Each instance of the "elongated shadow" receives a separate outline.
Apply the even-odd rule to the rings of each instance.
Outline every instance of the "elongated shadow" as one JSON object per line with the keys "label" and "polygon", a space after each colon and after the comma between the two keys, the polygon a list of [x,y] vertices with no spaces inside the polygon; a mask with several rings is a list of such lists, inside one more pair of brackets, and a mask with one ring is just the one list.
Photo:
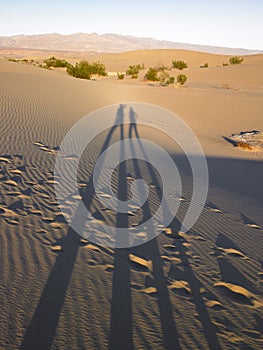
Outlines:
{"label": "elongated shadow", "polygon": [[[74,267],[79,247],[80,237],[72,228],[69,228],[66,236],[60,240],[62,251],[58,254],[54,265],[44,288],[38,304],[24,337],[20,350],[46,350],[50,349],[54,338],[60,315],[64,302],[67,290]],[[91,175],[88,182],[89,185],[87,191],[84,202],[88,210],[90,208],[94,198],[94,189],[91,185],[92,181],[92,175]],[[101,148],[100,155],[107,149],[111,141],[113,135],[118,126],[114,125],[110,130]],[[124,115],[123,111],[125,107],[124,105],[120,105],[115,119],[121,123]],[[81,223],[84,232],[85,222],[85,218],[83,218]]]}
{"label": "elongated shadow", "polygon": [[[111,315],[109,341],[109,349],[114,350],[133,349],[132,324],[131,288],[129,262],[129,250],[124,248],[115,249],[114,260],[114,266],[112,284]],[[120,162],[118,176],[118,199],[124,202],[128,200],[127,193],[126,170],[126,161]],[[121,213],[117,211],[116,222],[116,227],[128,227],[128,218],[126,213]],[[128,247],[129,246],[128,237],[116,237],[117,240],[120,241]],[[123,125],[119,125],[120,137],[120,141],[124,140],[124,129]],[[125,151],[123,147],[120,148],[120,160],[125,158]]]}
{"label": "elongated shadow", "polygon": [[[176,325],[174,317],[167,287],[167,281],[164,273],[162,260],[160,254],[157,239],[155,238],[140,247],[133,250],[142,250],[144,255],[145,255],[152,261],[153,267],[153,271],[152,271],[154,280],[153,282],[157,290],[157,294],[161,325],[163,336],[163,342],[165,350],[180,349],[179,339]],[[148,159],[146,150],[140,140],[136,122],[136,114],[132,108],[130,108],[130,120],[129,137],[131,140],[130,144],[133,156],[133,167],[137,179],[143,178],[143,174],[139,162],[137,158],[132,139],[132,134],[134,133],[146,163],[147,170],[152,182],[158,190],[161,186],[161,185],[153,167],[151,165]],[[148,201],[142,206],[143,216],[143,222],[152,217],[151,209]],[[151,224],[146,228],[152,232],[155,230],[154,226]],[[161,191],[156,191],[159,201],[161,201]]]}

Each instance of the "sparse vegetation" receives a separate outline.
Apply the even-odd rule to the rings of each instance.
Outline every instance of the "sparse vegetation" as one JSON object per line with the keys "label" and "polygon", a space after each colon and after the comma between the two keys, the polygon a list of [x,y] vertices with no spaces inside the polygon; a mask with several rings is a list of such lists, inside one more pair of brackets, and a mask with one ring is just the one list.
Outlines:
{"label": "sparse vegetation", "polygon": [[169,69],[168,68],[168,67],[164,65],[161,63],[158,64],[158,65],[153,68],[155,68],[157,72],[162,72]]}
{"label": "sparse vegetation", "polygon": [[162,85],[166,85],[167,83],[168,77],[169,79],[169,74],[165,71],[161,71],[161,73],[159,75],[159,80],[161,84]]}
{"label": "sparse vegetation", "polygon": [[205,64],[200,66],[200,68],[208,68],[209,66],[207,62]]}
{"label": "sparse vegetation", "polygon": [[145,68],[144,64],[140,65],[142,64],[138,64],[136,65],[130,65],[127,71],[126,70],[126,75],[130,76],[134,79],[137,79],[138,77],[138,75],[140,71],[141,70],[145,69]]}
{"label": "sparse vegetation", "polygon": [[243,57],[233,56],[235,57],[231,57],[229,60],[229,63],[232,65],[241,64],[244,60],[244,58]]}
{"label": "sparse vegetation", "polygon": [[179,74],[177,77],[177,82],[179,86],[183,86],[186,82],[187,80],[187,76],[183,74]]}
{"label": "sparse vegetation", "polygon": [[224,66],[228,66],[230,64],[226,63],[221,64]]}
{"label": "sparse vegetation", "polygon": [[166,84],[169,85],[176,83],[175,82],[175,77],[172,76],[168,76],[170,77],[166,80]]}
{"label": "sparse vegetation", "polygon": [[157,68],[150,67],[146,74],[145,75],[145,79],[151,81],[159,81],[158,72],[156,69]]}
{"label": "sparse vegetation", "polygon": [[125,75],[126,74],[117,72],[117,75],[119,80],[123,80],[125,76]]}
{"label": "sparse vegetation", "polygon": [[30,60],[25,58],[23,59],[7,58],[8,61],[12,62],[21,63],[30,64],[34,64],[34,60],[32,59]]}
{"label": "sparse vegetation", "polygon": [[61,67],[67,67],[68,63],[67,61],[58,59],[53,56],[43,61],[43,67],[44,65],[48,68],[52,67],[56,68]]}
{"label": "sparse vegetation", "polygon": [[182,70],[186,68],[188,68],[188,67],[187,63],[181,60],[173,60],[172,63],[172,68],[173,68],[177,69]]}
{"label": "sparse vegetation", "polygon": [[68,74],[77,78],[84,79],[91,79],[92,75],[106,76],[107,74],[105,65],[99,62],[96,62],[90,63],[84,60],[80,62],[75,64],[75,66],[74,66],[70,64],[67,65],[67,72]]}

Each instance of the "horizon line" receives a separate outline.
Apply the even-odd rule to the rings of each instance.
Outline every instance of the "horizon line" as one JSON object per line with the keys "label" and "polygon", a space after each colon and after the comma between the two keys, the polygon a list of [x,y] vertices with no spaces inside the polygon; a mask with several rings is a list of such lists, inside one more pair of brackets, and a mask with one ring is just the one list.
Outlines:
{"label": "horizon line", "polygon": [[115,35],[125,37],[131,37],[141,39],[155,40],[159,42],[165,42],[175,44],[181,44],[197,46],[204,47],[225,48],[226,49],[237,49],[249,51],[259,51],[263,53],[263,49],[255,48],[251,49],[249,48],[241,47],[225,46],[214,44],[213,45],[207,44],[199,44],[187,42],[183,42],[173,41],[165,39],[157,39],[153,37],[141,36],[130,34],[111,33],[109,32],[105,33],[89,32],[78,32],[68,33],[50,32],[46,32],[44,33],[39,33],[27,34],[21,33],[5,35],[0,34],[0,37],[10,38],[16,36],[39,36],[52,35],[71,36],[79,34],[91,35],[93,34],[98,36],[111,35]]}

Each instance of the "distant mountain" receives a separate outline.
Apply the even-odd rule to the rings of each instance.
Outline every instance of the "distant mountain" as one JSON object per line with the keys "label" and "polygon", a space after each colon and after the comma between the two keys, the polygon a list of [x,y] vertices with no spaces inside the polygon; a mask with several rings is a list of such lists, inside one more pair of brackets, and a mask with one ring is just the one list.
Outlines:
{"label": "distant mountain", "polygon": [[127,36],[115,34],[107,34],[99,35],[95,33],[88,34],[82,33],[78,33],[70,35],[64,35],[53,33],[54,34],[32,35],[18,35],[6,37],[0,37],[0,48],[34,49],[49,50],[74,51],[89,51],[117,53],[134,50],[159,49],[177,49],[197,51],[211,53],[234,55],[245,55],[263,53],[263,51],[255,50],[250,50],[239,48],[230,48],[179,43],[149,38],[143,38],[132,36]]}

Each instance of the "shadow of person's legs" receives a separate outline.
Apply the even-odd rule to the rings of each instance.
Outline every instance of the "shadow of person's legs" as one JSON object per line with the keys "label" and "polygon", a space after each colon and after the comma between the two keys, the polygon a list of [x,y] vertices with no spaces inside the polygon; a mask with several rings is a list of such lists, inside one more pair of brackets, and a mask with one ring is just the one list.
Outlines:
{"label": "shadow of person's legs", "polygon": [[[54,265],[44,288],[38,304],[35,311],[28,328],[24,336],[20,350],[45,350],[50,349],[54,338],[62,307],[64,303],[66,293],[74,267],[80,242],[80,236],[70,227],[65,237],[60,240],[62,251],[58,254]],[[92,185],[92,174],[88,181],[89,186],[85,196],[84,202],[87,209],[91,207],[94,197],[94,190]],[[118,125],[114,125],[109,131],[101,148],[100,155],[108,148],[114,133],[119,127]],[[116,117],[117,122],[122,123],[124,116],[124,105],[120,105]],[[85,218],[78,217],[73,219],[82,220],[79,224],[79,227],[83,227],[83,233],[85,228]]]}

